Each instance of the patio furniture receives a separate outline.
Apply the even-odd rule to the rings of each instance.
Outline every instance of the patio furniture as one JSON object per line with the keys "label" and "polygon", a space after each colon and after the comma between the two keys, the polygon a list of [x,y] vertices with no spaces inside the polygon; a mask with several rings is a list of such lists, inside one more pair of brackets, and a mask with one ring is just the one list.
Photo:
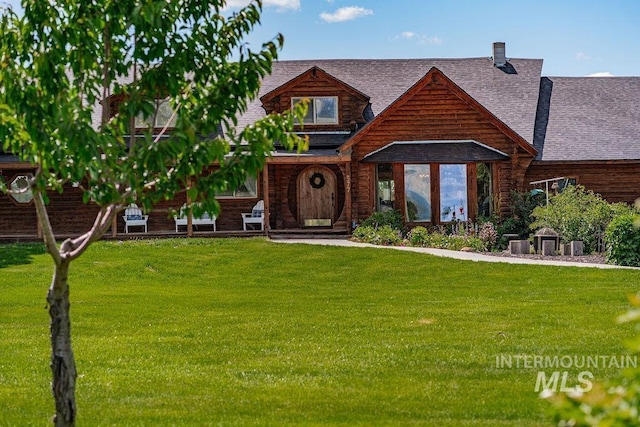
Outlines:
{"label": "patio furniture", "polygon": [[[192,226],[212,226],[214,233],[216,230],[216,216],[211,217],[208,213],[204,212],[200,217],[192,217]],[[180,226],[187,226],[188,222],[187,215],[188,211],[185,204],[180,209],[178,215],[174,216],[174,218],[176,229],[177,234]]]}
{"label": "patio furniture", "polygon": [[260,230],[264,230],[264,201],[260,200],[254,206],[251,213],[241,213],[243,222],[243,230],[247,232],[247,224],[254,224],[260,226]]}
{"label": "patio furniture", "polygon": [[148,215],[144,215],[141,209],[134,203],[132,203],[126,208],[123,217],[124,222],[125,220],[125,233],[129,233],[129,227],[135,226],[139,226],[144,227],[144,233],[147,233],[147,229]]}

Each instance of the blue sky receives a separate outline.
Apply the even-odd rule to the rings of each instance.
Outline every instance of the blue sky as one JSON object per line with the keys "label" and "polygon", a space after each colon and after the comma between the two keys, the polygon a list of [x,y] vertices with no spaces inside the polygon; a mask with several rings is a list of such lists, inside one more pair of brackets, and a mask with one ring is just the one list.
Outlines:
{"label": "blue sky", "polygon": [[[261,27],[250,39],[257,44],[280,32],[285,36],[285,46],[281,54],[280,59],[354,58],[446,58],[491,56],[491,46],[494,41],[505,41],[508,58],[544,58],[543,73],[548,76],[584,76],[601,73],[619,76],[640,76],[640,0],[536,0],[264,0],[265,8]],[[247,0],[230,0],[230,4],[246,4]]]}
{"label": "blue sky", "polygon": [[[281,59],[370,58],[450,58],[491,56],[491,46],[494,41],[506,42],[507,57],[544,59],[543,74],[547,76],[586,76],[596,74],[620,76],[640,76],[640,0],[340,0],[262,0],[265,6],[261,27],[254,32],[248,40],[251,46],[257,46],[281,32],[285,38],[285,46],[280,55]],[[246,4],[249,0],[227,0],[231,9]],[[19,0],[9,0],[15,5]]]}

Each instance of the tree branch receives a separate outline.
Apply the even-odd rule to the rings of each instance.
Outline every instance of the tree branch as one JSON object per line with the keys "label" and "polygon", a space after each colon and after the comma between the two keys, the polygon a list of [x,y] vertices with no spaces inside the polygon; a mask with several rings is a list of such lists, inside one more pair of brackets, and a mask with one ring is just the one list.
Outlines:
{"label": "tree branch", "polygon": [[90,244],[100,239],[105,234],[113,219],[120,208],[115,205],[109,205],[109,206],[102,208],[98,214],[91,229],[86,233],[74,239],[68,239],[62,244],[61,251],[65,251],[64,258],[70,261],[78,257],[88,248]]}
{"label": "tree branch", "polygon": [[42,227],[44,240],[47,250],[52,257],[56,265],[60,265],[62,261],[60,254],[56,245],[55,237],[53,231],[49,218],[42,193],[40,191],[36,191],[34,195],[34,202],[36,209],[38,221]]}

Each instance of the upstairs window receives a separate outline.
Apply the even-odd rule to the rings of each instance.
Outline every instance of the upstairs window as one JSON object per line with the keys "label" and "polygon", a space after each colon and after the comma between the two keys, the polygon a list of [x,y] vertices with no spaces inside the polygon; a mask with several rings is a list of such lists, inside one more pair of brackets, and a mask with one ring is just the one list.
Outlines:
{"label": "upstairs window", "polygon": [[168,99],[158,99],[156,102],[156,113],[146,118],[141,114],[138,115],[135,120],[135,128],[147,128],[149,127],[157,129],[161,129],[165,127],[172,128],[176,126],[176,117]]}
{"label": "upstairs window", "polygon": [[309,100],[307,114],[303,120],[303,124],[338,124],[338,97],[292,97],[292,107],[306,99]]}

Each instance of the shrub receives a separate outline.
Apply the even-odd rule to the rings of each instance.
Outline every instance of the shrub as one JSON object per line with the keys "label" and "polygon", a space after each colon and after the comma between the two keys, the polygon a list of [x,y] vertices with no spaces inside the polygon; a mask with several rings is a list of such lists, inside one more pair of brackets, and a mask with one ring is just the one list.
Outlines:
{"label": "shrub", "polygon": [[402,237],[400,231],[388,225],[384,225],[375,229],[373,226],[363,226],[361,225],[355,229],[352,235],[353,239],[359,242],[365,243],[369,243],[377,245],[398,245],[402,243]]}
{"label": "shrub", "polygon": [[634,224],[636,217],[632,214],[628,213],[615,217],[609,224],[606,229],[605,238],[607,248],[606,253],[606,259],[608,263],[626,266],[633,266],[640,267],[640,229]]}
{"label": "shrub", "polygon": [[360,225],[353,231],[352,236],[353,240],[360,242],[367,243],[371,242],[374,238],[376,233],[376,229],[371,226],[364,226]]}
{"label": "shrub", "polygon": [[407,236],[407,240],[412,246],[454,250],[460,250],[465,247],[469,247],[475,250],[480,251],[484,250],[484,244],[480,238],[467,235],[461,235],[447,234],[440,232],[429,232],[425,227],[419,226],[412,229]]}
{"label": "shrub", "polygon": [[535,208],[532,214],[536,219],[530,226],[533,230],[545,227],[551,227],[560,234],[564,242],[575,240],[583,240],[585,252],[590,253],[597,249],[598,238],[602,234],[613,217],[624,212],[631,212],[630,208],[623,204],[608,204],[601,196],[586,189],[582,186],[568,186],[562,193],[551,197],[548,206]]}
{"label": "shrub", "polygon": [[495,247],[498,237],[498,233],[495,228],[493,222],[485,222],[478,231],[478,237],[483,243],[485,249],[490,250]]}
{"label": "shrub", "polygon": [[407,239],[412,246],[426,246],[429,241],[430,235],[429,231],[425,227],[421,226],[417,226],[410,231],[407,236]]}
{"label": "shrub", "polygon": [[383,226],[389,226],[396,230],[402,230],[403,224],[403,219],[401,213],[397,210],[391,210],[383,212],[375,212],[366,219],[359,225],[367,227],[370,226],[376,229]]}
{"label": "shrub", "polygon": [[498,235],[495,247],[501,249],[505,249],[508,244],[508,239],[504,237],[504,234],[517,234],[520,239],[525,239],[529,237],[530,231],[530,224],[535,220],[532,216],[534,209],[544,204],[545,198],[544,193],[521,192],[511,191],[510,196],[511,203],[510,204],[511,216],[500,220],[492,220],[495,226]]}

